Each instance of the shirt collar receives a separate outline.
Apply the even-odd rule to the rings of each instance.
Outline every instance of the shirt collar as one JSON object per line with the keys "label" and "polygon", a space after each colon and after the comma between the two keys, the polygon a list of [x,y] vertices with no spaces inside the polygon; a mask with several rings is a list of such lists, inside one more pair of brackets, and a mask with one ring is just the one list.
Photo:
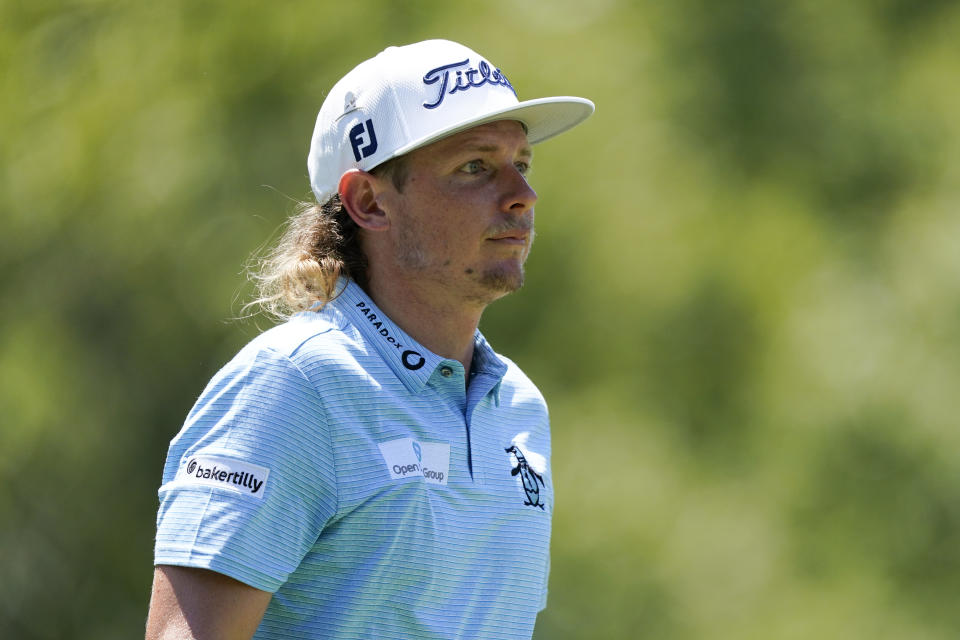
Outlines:
{"label": "shirt collar", "polygon": [[[417,393],[423,390],[436,369],[445,363],[452,364],[451,360],[443,358],[424,347],[403,331],[378,308],[369,295],[352,280],[343,277],[337,286],[343,290],[331,303],[374,347],[386,363],[411,392]],[[497,356],[478,329],[474,337],[474,351],[473,370],[477,373],[494,377],[497,381],[492,390],[498,397],[500,382],[507,370],[507,365]]]}
{"label": "shirt collar", "polygon": [[482,375],[491,377],[495,382],[491,390],[498,407],[500,400],[500,391],[502,380],[508,369],[507,365],[495,352],[478,329],[474,337],[474,351],[472,367],[477,376]]}
{"label": "shirt collar", "polygon": [[338,286],[343,286],[342,292],[330,303],[347,318],[376,350],[401,381],[413,392],[418,392],[423,389],[436,368],[445,360],[426,349],[393,323],[375,304],[370,297],[352,280],[342,279]]}

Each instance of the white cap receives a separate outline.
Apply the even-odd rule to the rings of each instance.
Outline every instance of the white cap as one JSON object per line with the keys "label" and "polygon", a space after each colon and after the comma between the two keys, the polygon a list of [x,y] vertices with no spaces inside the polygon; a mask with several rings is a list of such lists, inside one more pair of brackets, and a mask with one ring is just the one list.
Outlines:
{"label": "white cap", "polygon": [[455,133],[484,123],[501,120],[517,120],[526,126],[528,142],[535,144],[579,124],[593,112],[595,106],[590,100],[576,97],[551,97],[520,102],[513,87],[501,70],[467,47],[447,40],[430,40],[400,47],[391,47],[354,68],[331,89],[319,112],[308,158],[309,181],[319,203],[324,203],[337,192],[340,179],[345,172],[353,168],[367,171],[393,158]]}

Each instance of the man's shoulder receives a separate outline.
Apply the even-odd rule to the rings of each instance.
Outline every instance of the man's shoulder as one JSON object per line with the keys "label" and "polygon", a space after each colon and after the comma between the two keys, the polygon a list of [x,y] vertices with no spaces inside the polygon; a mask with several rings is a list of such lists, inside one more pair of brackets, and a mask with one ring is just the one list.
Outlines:
{"label": "man's shoulder", "polygon": [[340,316],[328,313],[306,311],[292,317],[284,322],[265,331],[251,341],[246,347],[252,349],[269,349],[283,354],[288,357],[293,357],[308,346],[324,345],[333,346],[340,341],[347,324]]}
{"label": "man's shoulder", "polygon": [[271,352],[287,360],[305,372],[324,371],[332,372],[338,370],[354,368],[366,350],[362,342],[362,338],[351,324],[339,314],[326,311],[321,313],[309,311],[298,314],[285,322],[267,330],[248,343],[237,357],[250,358],[264,352]]}
{"label": "man's shoulder", "polygon": [[507,394],[513,402],[534,403],[546,406],[546,402],[540,390],[527,374],[522,370],[518,364],[511,359],[497,352],[497,357],[505,364],[507,368],[501,382],[501,395]]}

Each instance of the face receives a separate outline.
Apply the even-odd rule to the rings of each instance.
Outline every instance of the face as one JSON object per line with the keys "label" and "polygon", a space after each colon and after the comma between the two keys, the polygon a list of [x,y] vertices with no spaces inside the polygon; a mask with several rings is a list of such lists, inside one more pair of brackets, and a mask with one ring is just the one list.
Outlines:
{"label": "face", "polygon": [[523,267],[533,240],[534,206],[537,196],[525,179],[533,158],[523,127],[517,121],[500,121],[479,126],[414,151],[406,158],[407,179],[403,189],[394,194],[391,228],[393,259],[399,277],[409,278],[435,292],[484,305],[518,288],[523,284]]}

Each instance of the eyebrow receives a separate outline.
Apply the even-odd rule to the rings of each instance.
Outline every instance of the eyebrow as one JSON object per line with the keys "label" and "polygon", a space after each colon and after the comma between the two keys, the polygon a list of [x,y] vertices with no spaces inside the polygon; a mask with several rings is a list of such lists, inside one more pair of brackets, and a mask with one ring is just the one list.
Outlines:
{"label": "eyebrow", "polygon": [[[471,144],[469,142],[459,147],[461,150],[468,151],[477,151],[485,153],[494,153],[499,151],[502,149],[498,145],[480,144]],[[519,155],[528,159],[533,157],[533,151],[531,147],[525,146],[519,150]]]}

